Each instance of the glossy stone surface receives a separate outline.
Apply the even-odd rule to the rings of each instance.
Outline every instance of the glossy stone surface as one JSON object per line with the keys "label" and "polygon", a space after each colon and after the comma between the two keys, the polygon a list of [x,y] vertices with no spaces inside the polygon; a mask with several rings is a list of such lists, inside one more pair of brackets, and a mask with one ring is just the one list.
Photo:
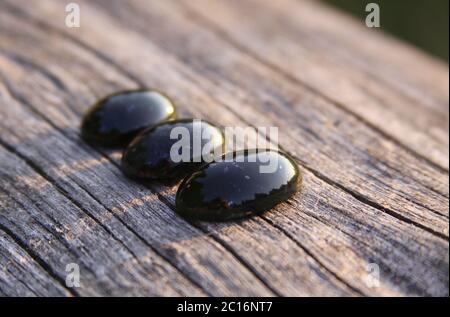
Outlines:
{"label": "glossy stone surface", "polygon": [[[211,163],[203,167],[184,180],[178,190],[176,197],[176,211],[182,216],[196,220],[219,221],[224,221],[261,213],[272,208],[279,203],[287,199],[300,189],[301,178],[298,168],[294,161],[284,153],[272,150],[263,150],[257,154],[245,151],[235,152],[235,158],[231,161],[221,161]],[[268,173],[262,173],[261,166],[267,166],[270,159],[272,167]]]}
{"label": "glossy stone surface", "polygon": [[[179,181],[198,167],[206,163],[203,159],[201,150],[206,143],[211,142],[210,150],[204,153],[211,155],[211,161],[212,161],[214,150],[218,151],[219,155],[223,154],[224,138],[220,129],[205,121],[197,121],[194,123],[193,119],[181,119],[171,121],[157,125],[144,131],[135,138],[125,150],[122,159],[122,169],[125,174],[130,177],[151,180],[157,180],[162,183],[167,185],[171,185]],[[188,160],[179,161],[171,156],[171,150],[175,143],[180,144],[183,138],[188,141],[185,150],[188,155]],[[181,128],[189,133],[188,137],[175,134],[171,140],[171,131],[176,131]],[[193,139],[196,139],[197,150],[194,151]],[[181,153],[181,150],[177,150],[176,153]]]}
{"label": "glossy stone surface", "polygon": [[171,101],[165,96],[155,91],[145,90],[135,90],[131,91],[126,91],[107,96],[99,101],[88,111],[83,120],[81,127],[81,134],[83,139],[90,143],[105,146],[122,146],[128,144],[137,133],[150,126],[166,121],[175,117],[175,108]]}

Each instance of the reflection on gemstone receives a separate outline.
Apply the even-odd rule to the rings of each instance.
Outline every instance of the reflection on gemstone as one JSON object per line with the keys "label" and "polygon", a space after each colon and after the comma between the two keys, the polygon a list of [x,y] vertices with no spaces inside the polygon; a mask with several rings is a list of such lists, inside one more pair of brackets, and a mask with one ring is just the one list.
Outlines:
{"label": "reflection on gemstone", "polygon": [[134,90],[132,91],[126,91],[107,96],[99,101],[88,111],[83,120],[81,127],[81,134],[84,140],[93,144],[105,146],[123,146],[129,143],[134,136],[147,127],[175,118],[175,108],[171,101],[165,96],[158,92],[149,90]]}

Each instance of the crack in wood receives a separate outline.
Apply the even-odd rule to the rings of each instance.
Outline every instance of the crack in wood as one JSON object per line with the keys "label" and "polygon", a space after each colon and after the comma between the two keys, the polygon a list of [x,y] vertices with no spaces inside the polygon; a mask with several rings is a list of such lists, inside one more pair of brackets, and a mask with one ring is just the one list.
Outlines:
{"label": "crack in wood", "polygon": [[35,253],[29,248],[27,246],[21,239],[10,230],[2,224],[0,222],[0,229],[8,235],[17,245],[37,263],[46,273],[50,276],[61,286],[69,292],[72,296],[79,297],[80,295],[76,290],[72,288],[68,288],[65,283],[64,279],[57,274],[50,265],[47,264],[39,255]]}

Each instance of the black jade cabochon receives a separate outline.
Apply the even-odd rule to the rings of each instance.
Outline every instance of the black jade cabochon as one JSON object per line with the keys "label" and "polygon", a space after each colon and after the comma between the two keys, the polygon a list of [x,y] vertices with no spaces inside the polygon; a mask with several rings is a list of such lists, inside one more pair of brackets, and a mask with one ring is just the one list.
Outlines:
{"label": "black jade cabochon", "polygon": [[83,119],[81,127],[81,135],[87,142],[98,145],[105,146],[121,146],[125,145],[138,133],[149,126],[175,118],[176,113],[175,108],[170,99],[157,91],[140,89],[121,92],[110,95],[102,99],[92,106]]}
{"label": "black jade cabochon", "polygon": [[[216,153],[223,154],[224,137],[220,129],[206,121],[200,121],[192,119],[180,119],[159,124],[145,130],[138,135],[128,146],[124,151],[122,158],[122,169],[125,174],[130,177],[151,180],[157,180],[167,185],[171,185],[179,181],[187,175],[205,163],[201,151],[205,148],[205,153],[212,156]],[[176,149],[173,151],[181,155],[181,149],[179,144],[186,144],[185,150],[188,160],[181,160],[171,156],[171,150]],[[182,127],[187,134],[178,136],[176,132],[171,139],[171,132],[179,131]],[[194,148],[194,139],[197,144],[196,151]],[[210,146],[206,149],[205,145],[209,142]],[[186,143],[181,143],[183,138]]]}
{"label": "black jade cabochon", "polygon": [[[223,221],[235,219],[254,214],[259,214],[270,209],[279,203],[287,199],[300,189],[301,176],[297,165],[287,154],[273,150],[262,150],[258,154],[248,151],[235,152],[235,157],[231,162],[223,161],[213,162],[201,168],[185,179],[179,187],[176,197],[176,212],[185,217],[198,220]],[[272,168],[267,168],[268,161],[272,161]],[[262,172],[260,166],[266,166],[266,172]]]}

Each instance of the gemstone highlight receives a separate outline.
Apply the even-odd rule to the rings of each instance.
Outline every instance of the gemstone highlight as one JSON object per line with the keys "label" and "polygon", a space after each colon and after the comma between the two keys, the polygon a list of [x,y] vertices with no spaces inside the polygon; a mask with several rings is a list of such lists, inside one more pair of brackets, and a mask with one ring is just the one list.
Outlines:
{"label": "gemstone highlight", "polygon": [[144,129],[156,124],[175,118],[176,114],[175,107],[169,98],[158,92],[151,90],[142,90],[144,89],[119,92],[108,96],[100,100],[92,106],[83,119],[81,126],[81,135],[83,139],[92,144],[97,145],[114,147],[126,145],[140,132]]}

